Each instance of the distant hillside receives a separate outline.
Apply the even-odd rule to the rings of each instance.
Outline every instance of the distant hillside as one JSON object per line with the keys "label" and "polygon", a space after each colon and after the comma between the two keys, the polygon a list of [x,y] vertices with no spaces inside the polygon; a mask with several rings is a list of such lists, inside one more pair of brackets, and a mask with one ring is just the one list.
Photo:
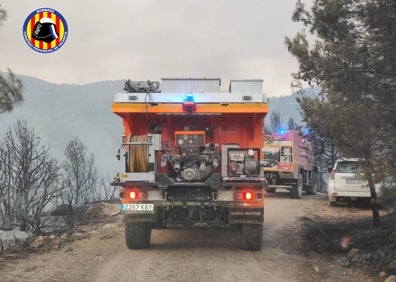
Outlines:
{"label": "distant hillside", "polygon": [[[289,118],[293,118],[295,122],[299,125],[303,124],[300,112],[299,111],[299,106],[297,102],[295,97],[292,95],[287,95],[289,96],[271,97],[268,98],[268,102],[269,112],[267,116],[268,117],[274,112],[279,112],[282,119],[282,123],[286,126],[289,119]],[[269,123],[269,118],[266,118],[266,122]]]}
{"label": "distant hillside", "polygon": [[[293,118],[295,122],[299,125],[305,126],[305,124],[302,120],[302,118],[299,105],[296,100],[297,96],[294,94],[291,95],[275,97],[269,97],[268,102],[269,112],[265,121],[266,123],[270,123],[269,118],[272,112],[279,112],[282,120],[282,123],[286,128],[289,118]],[[320,90],[319,87],[313,87],[313,88],[305,90],[304,89],[305,95],[314,96],[318,94]]]}
{"label": "distant hillside", "polygon": [[[124,80],[96,82],[84,85],[54,84],[35,78],[21,75],[17,76],[23,81],[25,102],[10,114],[0,114],[0,139],[3,139],[6,131],[18,119],[26,120],[30,128],[34,128],[35,132],[41,139],[42,144],[49,144],[54,157],[60,161],[64,160],[64,152],[67,142],[77,135],[95,156],[95,161],[101,175],[108,175],[112,177],[123,168],[123,162],[116,160],[115,156],[120,144],[121,136],[123,131],[121,119],[111,112],[111,104],[114,93],[121,92],[124,85]],[[298,105],[294,96],[269,97],[269,112],[279,111],[285,124],[291,116],[300,125],[301,119],[298,109]]]}
{"label": "distant hillside", "polygon": [[109,172],[112,177],[115,171],[119,171],[120,162],[115,159],[116,152],[120,143],[122,131],[122,124],[121,119],[111,113],[111,103],[114,93],[122,91],[124,81],[108,81],[93,83],[85,85],[53,84],[29,76],[17,76],[22,80],[24,89],[23,91],[25,102],[10,114],[0,114],[0,139],[4,137],[5,133],[17,119],[22,119],[27,121],[30,128],[34,128],[35,132],[41,139],[42,144],[50,144],[53,156],[61,162],[64,158],[64,152],[67,142],[77,135],[95,156],[95,161],[101,175],[105,175]]}

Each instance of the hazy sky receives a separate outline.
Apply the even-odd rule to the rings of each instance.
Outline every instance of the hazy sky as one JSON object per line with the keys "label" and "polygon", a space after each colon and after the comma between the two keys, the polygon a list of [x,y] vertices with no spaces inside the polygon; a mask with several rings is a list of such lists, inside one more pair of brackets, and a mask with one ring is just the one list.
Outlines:
{"label": "hazy sky", "polygon": [[[0,70],[12,69],[15,73],[33,76],[55,83],[83,84],[103,80],[125,79],[142,80],[158,80],[162,77],[202,77],[221,78],[225,89],[229,79],[264,79],[264,92],[269,96],[287,95],[291,93],[291,73],[296,71],[298,67],[296,59],[289,54],[284,44],[284,36],[294,36],[301,26],[291,20],[296,0],[118,0],[114,1],[92,0],[77,1],[73,0],[0,0],[0,4],[8,13],[8,19],[0,28]],[[55,9],[63,15],[68,25],[69,35],[63,47],[57,51],[49,54],[43,54],[33,51],[24,41],[22,31],[25,19],[31,12],[44,7]]]}

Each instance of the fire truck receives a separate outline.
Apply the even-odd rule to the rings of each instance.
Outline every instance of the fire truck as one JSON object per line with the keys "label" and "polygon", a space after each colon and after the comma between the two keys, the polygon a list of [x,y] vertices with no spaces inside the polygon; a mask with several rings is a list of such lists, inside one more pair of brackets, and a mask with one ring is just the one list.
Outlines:
{"label": "fire truck", "polygon": [[[120,186],[120,208],[125,226],[125,234],[126,244],[129,249],[143,249],[149,247],[152,229],[176,228],[214,227],[236,229],[240,231],[240,248],[250,250],[258,250],[262,249],[264,212],[264,190],[266,183],[260,163],[261,150],[264,139],[262,131],[264,119],[268,111],[266,99],[262,91],[263,80],[231,80],[227,91],[220,91],[221,79],[215,78],[163,78],[160,82],[135,82],[128,80],[123,92],[115,94],[111,110],[121,118],[124,128],[121,145],[117,157],[125,162],[125,171],[117,173],[112,185]],[[143,84],[143,88],[133,86]]]}
{"label": "fire truck", "polygon": [[264,173],[269,185],[265,188],[266,192],[273,193],[278,189],[286,189],[290,191],[291,198],[301,199],[304,191],[307,194],[314,194],[318,191],[319,181],[318,169],[314,164],[314,159],[311,146],[304,135],[301,132],[294,130],[289,131],[283,131],[273,134],[265,136],[263,151],[263,159],[262,163],[264,167]]}

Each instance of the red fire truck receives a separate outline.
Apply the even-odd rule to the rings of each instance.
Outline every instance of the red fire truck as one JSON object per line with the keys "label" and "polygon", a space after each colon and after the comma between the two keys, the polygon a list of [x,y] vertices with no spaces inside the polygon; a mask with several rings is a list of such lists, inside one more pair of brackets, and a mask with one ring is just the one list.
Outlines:
{"label": "red fire truck", "polygon": [[[261,150],[264,139],[262,131],[264,119],[268,111],[266,99],[262,91],[262,80],[231,80],[227,92],[220,91],[221,79],[196,79],[164,78],[161,83],[142,83],[128,81],[124,93],[116,93],[111,110],[122,119],[124,130],[119,156],[124,156],[125,171],[118,173],[113,184],[122,187],[120,194],[121,202],[121,211],[124,215],[126,244],[131,249],[149,248],[152,229],[195,227],[226,227],[240,230],[240,248],[259,251],[262,247],[264,211],[264,188],[266,183],[260,163]],[[135,85],[143,85],[144,87],[131,87]]]}
{"label": "red fire truck", "polygon": [[281,132],[274,134],[265,136],[263,151],[264,158],[262,162],[264,169],[264,174],[267,179],[269,184],[265,191],[272,193],[279,189],[288,189],[292,198],[301,199],[304,190],[306,194],[315,194],[318,190],[319,181],[317,168],[314,164],[314,160],[311,146],[303,134],[295,130]]}

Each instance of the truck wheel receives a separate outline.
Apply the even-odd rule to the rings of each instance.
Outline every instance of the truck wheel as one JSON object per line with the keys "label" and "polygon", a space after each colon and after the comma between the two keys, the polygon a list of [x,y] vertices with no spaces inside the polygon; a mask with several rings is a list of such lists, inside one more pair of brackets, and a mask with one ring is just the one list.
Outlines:
{"label": "truck wheel", "polygon": [[313,172],[312,181],[312,186],[307,187],[306,192],[307,194],[314,195],[318,192],[319,186],[319,177],[317,172]]}
{"label": "truck wheel", "polygon": [[300,199],[302,198],[303,186],[303,176],[301,172],[298,174],[297,185],[293,185],[292,189],[291,190],[291,197],[295,199]]}
{"label": "truck wheel", "polygon": [[148,248],[149,244],[150,244],[151,234],[151,228],[149,224],[147,223],[126,223],[125,226],[125,236],[127,247],[130,249],[141,249]]}
{"label": "truck wheel", "polygon": [[276,188],[265,188],[265,191],[269,193],[275,193],[276,192]]}
{"label": "truck wheel", "polygon": [[240,248],[246,250],[248,250],[257,251],[262,249],[263,239],[263,225],[261,224],[243,224],[241,225],[240,236]]}

